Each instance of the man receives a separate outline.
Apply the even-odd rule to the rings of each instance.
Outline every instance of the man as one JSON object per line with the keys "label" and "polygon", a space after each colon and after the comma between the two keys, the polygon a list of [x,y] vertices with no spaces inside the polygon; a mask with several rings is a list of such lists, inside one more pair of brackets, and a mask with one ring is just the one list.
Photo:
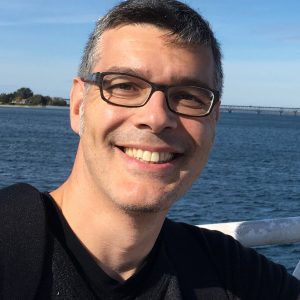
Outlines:
{"label": "man", "polygon": [[[188,189],[204,167],[214,140],[215,128],[219,116],[220,96],[222,92],[222,77],[221,56],[219,46],[207,23],[192,9],[177,1],[139,0],[129,0],[118,5],[99,21],[87,44],[80,68],[79,76],[74,79],[70,100],[70,116],[72,129],[81,136],[72,172],[64,184],[50,193],[38,194],[45,211],[45,234],[35,234],[40,242],[37,246],[26,245],[25,250],[16,253],[26,256],[27,249],[35,254],[28,260],[27,277],[36,276],[29,282],[37,288],[32,292],[22,285],[24,299],[34,298],[41,299],[55,298],[68,299],[296,299],[300,291],[300,283],[286,272],[283,267],[271,263],[251,249],[244,248],[237,242],[221,233],[198,229],[190,225],[173,223],[165,217],[171,205]],[[23,185],[6,188],[1,194],[3,199],[34,198],[32,188]],[[2,267],[3,299],[15,299],[8,293],[15,293],[15,289],[8,285],[8,274],[16,263],[12,261],[11,266]],[[39,272],[30,275],[37,264]],[[34,212],[40,209],[34,203]]]}

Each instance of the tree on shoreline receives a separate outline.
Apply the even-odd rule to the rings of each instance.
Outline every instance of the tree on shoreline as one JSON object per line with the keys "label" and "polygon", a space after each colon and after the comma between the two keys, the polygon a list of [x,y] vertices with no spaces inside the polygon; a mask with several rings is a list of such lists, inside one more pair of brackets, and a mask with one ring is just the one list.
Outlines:
{"label": "tree on shoreline", "polygon": [[14,92],[15,96],[15,98],[24,99],[26,99],[33,96],[33,93],[31,89],[29,88],[24,87],[20,88],[16,91]]}
{"label": "tree on shoreline", "polygon": [[67,101],[64,99],[60,97],[55,97],[45,96],[38,94],[34,94],[31,89],[26,87],[22,87],[15,91],[16,92],[5,94],[7,93],[1,93],[0,96],[0,104],[17,105],[29,105],[34,106],[39,105],[44,106],[48,105],[59,106],[67,106]]}

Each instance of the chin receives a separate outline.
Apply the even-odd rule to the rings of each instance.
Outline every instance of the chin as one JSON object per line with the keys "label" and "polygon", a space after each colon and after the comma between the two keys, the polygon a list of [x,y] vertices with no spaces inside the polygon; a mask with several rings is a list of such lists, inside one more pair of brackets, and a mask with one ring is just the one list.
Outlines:
{"label": "chin", "polygon": [[156,199],[149,199],[142,202],[138,201],[137,202],[127,201],[114,201],[115,203],[118,207],[120,209],[127,214],[136,216],[141,215],[149,215],[154,214],[163,213],[167,214],[168,211],[171,206],[176,200],[178,198],[176,193],[173,192],[172,194],[168,193],[166,193],[162,196]]}
{"label": "chin", "polygon": [[119,207],[127,214],[136,216],[147,215],[156,214],[165,210],[168,210],[163,208],[162,209],[161,205],[142,205],[131,204],[127,205],[123,205]]}

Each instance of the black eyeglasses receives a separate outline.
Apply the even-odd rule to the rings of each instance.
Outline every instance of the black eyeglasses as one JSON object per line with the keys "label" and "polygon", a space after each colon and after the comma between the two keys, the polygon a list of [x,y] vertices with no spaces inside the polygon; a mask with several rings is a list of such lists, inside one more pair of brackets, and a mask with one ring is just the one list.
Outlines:
{"label": "black eyeglasses", "polygon": [[145,105],[155,91],[162,91],[165,95],[168,108],[173,112],[180,115],[194,117],[203,117],[209,115],[212,109],[219,99],[219,92],[197,86],[177,86],[157,85],[138,76],[130,75],[125,73],[111,72],[96,72],[98,73],[88,74],[85,78],[81,78],[82,81],[89,83],[96,84],[100,89],[100,93],[103,100],[111,104],[124,107],[140,107]]}

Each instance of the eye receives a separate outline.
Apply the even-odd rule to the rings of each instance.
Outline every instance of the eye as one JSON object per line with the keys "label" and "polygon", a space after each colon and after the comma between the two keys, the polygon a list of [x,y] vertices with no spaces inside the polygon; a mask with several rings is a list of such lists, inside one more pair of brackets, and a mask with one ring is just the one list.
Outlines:
{"label": "eye", "polygon": [[199,97],[190,93],[182,92],[181,92],[173,95],[172,96],[172,101],[178,102],[181,104],[179,105],[196,106],[200,106],[205,105],[203,100]]}
{"label": "eye", "polygon": [[175,94],[175,98],[177,98],[179,100],[191,100],[191,101],[195,100],[195,96],[191,94],[182,92],[180,94],[179,92],[176,96]]}
{"label": "eye", "polygon": [[121,84],[116,84],[113,86],[111,87],[115,89],[126,90],[134,90],[135,88],[136,87],[132,84],[128,83],[119,83]]}
{"label": "eye", "polygon": [[104,89],[114,91],[137,91],[139,88],[136,84],[131,82],[126,82],[117,80],[113,80],[109,82],[104,82],[103,87]]}
{"label": "eye", "polygon": [[122,78],[118,77],[120,78],[114,78],[108,81],[108,80],[104,81],[103,84],[103,92],[104,98],[108,99],[111,101],[118,101],[115,99],[126,99],[132,101],[138,99],[139,99],[142,94],[142,90],[139,84],[127,78]]}

